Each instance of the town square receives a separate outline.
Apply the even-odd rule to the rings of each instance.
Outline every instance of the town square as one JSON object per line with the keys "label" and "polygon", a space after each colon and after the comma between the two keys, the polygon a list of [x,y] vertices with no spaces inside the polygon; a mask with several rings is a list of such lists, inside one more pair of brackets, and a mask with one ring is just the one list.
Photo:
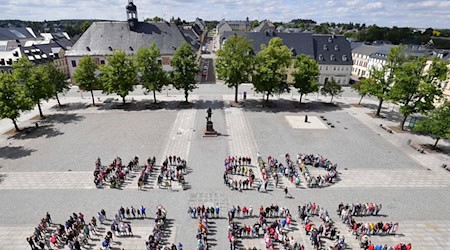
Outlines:
{"label": "town square", "polygon": [[[65,10],[51,18],[41,11],[39,4],[24,1],[23,9],[36,8],[35,12],[25,12],[17,17],[36,21],[15,20],[9,13],[19,7],[8,0],[0,21],[0,250],[32,249],[173,250],[229,249],[234,250],[320,250],[366,249],[372,250],[448,249],[450,239],[450,30],[440,27],[437,20],[448,20],[448,13],[437,12],[420,23],[409,15],[394,19],[379,17],[393,15],[392,9],[415,13],[419,7],[448,9],[448,4],[430,0],[428,4],[361,0],[342,3],[327,0],[323,9],[341,12],[341,16],[316,15],[320,24],[289,0],[282,0],[278,9],[270,2],[210,1],[195,12],[185,11],[200,1],[156,3],[157,10],[140,0],[108,2],[78,1],[54,4]],[[169,6],[174,14],[182,11],[189,21],[164,13]],[[300,19],[282,9],[288,6],[308,18]],[[330,17],[345,23],[329,22]],[[436,28],[416,28],[428,25]],[[375,21],[388,27],[376,26]],[[220,14],[220,7],[228,11]],[[353,9],[353,15],[344,14]]]}

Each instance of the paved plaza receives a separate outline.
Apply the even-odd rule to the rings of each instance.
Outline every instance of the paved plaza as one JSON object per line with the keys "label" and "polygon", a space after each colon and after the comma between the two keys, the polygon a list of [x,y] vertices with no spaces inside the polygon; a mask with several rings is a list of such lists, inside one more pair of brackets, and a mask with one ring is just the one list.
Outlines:
{"label": "paved plaza", "polygon": [[[360,222],[399,222],[399,229],[396,235],[371,237],[374,243],[395,245],[400,242],[412,243],[413,249],[446,249],[450,243],[450,173],[439,166],[443,163],[449,164],[449,155],[432,153],[421,154],[406,144],[408,139],[422,143],[432,143],[431,138],[403,133],[390,134],[379,127],[380,122],[389,126],[397,124],[396,120],[376,119],[369,116],[370,108],[351,106],[360,99],[348,90],[337,101],[337,105],[324,105],[330,98],[307,96],[307,105],[297,106],[295,102],[298,98],[289,94],[274,98],[275,107],[265,108],[254,105],[263,97],[253,93],[248,85],[243,85],[241,91],[248,91],[248,99],[243,107],[237,108],[229,105],[233,98],[233,90],[219,85],[201,85],[190,97],[191,107],[178,106],[178,102],[183,99],[182,93],[174,91],[158,95],[158,99],[163,101],[160,108],[153,109],[147,97],[137,92],[127,99],[131,103],[124,106],[117,102],[102,104],[96,107],[89,106],[90,99],[80,97],[79,93],[71,91],[60,100],[67,104],[63,109],[56,108],[53,100],[43,105],[46,120],[38,120],[36,110],[22,115],[19,125],[26,130],[15,134],[9,120],[0,120],[0,250],[30,249],[25,238],[31,235],[42,217],[49,211],[54,222],[63,224],[71,214],[81,212],[89,219],[102,209],[112,216],[121,207],[146,207],[149,219],[129,219],[133,229],[134,237],[116,237],[112,249],[145,249],[145,242],[153,229],[156,206],[163,205],[167,210],[168,223],[163,238],[167,244],[182,243],[187,250],[196,249],[197,220],[192,219],[187,212],[189,207],[203,205],[221,208],[221,218],[212,220],[211,249],[229,249],[226,213],[232,206],[251,206],[255,208],[277,204],[290,210],[294,217],[292,228],[288,235],[308,249],[312,249],[309,238],[297,217],[297,207],[311,201],[328,210],[340,233],[345,236],[349,249],[360,249],[357,241],[335,213],[339,203],[372,202],[384,204],[379,217],[357,217]],[[233,191],[223,183],[224,159],[230,155],[251,157],[254,163],[259,154],[265,161],[270,156],[284,162],[286,152],[294,159],[298,153],[319,154],[336,163],[339,177],[332,185],[322,188],[308,188],[303,180],[298,187],[282,175],[280,185],[276,188],[271,177],[267,193],[255,190]],[[117,155],[126,163],[138,155],[142,164],[150,157],[156,156],[156,171],[151,174],[149,182],[141,192],[137,187],[138,172],[131,172],[121,189],[95,188],[93,173],[97,156],[106,164],[110,164]],[[156,181],[156,173],[164,160],[168,155],[177,155],[188,162],[185,188],[160,188]],[[206,108],[211,108],[214,128],[220,134],[216,137],[204,137]],[[98,236],[91,240],[88,249],[98,249],[110,225],[103,225]],[[264,239],[245,238],[238,245],[265,249]],[[262,180],[262,172],[254,165],[255,179]],[[254,224],[257,218],[239,220],[242,224]],[[283,190],[286,186],[293,199],[286,199]],[[377,100],[364,99],[363,103],[375,105]],[[321,169],[311,168],[312,174],[323,174]],[[382,110],[386,113],[395,113],[389,106]],[[107,96],[98,96],[102,102]],[[307,114],[309,123],[303,123]],[[40,128],[34,128],[36,121]],[[448,142],[441,142],[448,148]]]}

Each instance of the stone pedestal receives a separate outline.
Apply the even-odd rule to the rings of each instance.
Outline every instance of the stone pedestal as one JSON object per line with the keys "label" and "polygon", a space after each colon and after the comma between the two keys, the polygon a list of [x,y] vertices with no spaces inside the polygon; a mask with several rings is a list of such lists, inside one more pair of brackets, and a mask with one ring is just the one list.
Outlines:
{"label": "stone pedestal", "polygon": [[204,131],[204,137],[214,137],[218,136],[217,130],[216,132],[213,127],[213,122],[209,121],[207,121],[205,133]]}

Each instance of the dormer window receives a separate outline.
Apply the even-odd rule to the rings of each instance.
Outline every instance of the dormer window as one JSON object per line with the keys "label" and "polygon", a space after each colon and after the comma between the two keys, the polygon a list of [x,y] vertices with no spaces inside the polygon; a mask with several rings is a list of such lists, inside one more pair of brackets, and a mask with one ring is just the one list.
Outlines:
{"label": "dormer window", "polygon": [[348,61],[348,57],[346,55],[342,55],[342,60],[344,61]]}
{"label": "dormer window", "polygon": [[326,45],[324,45],[323,48],[325,51],[328,50],[328,46]]}
{"label": "dormer window", "polygon": [[91,51],[90,47],[86,47],[87,52],[88,51]]}
{"label": "dormer window", "polygon": [[318,59],[319,61],[323,61],[324,59],[323,55],[321,54],[319,54]]}
{"label": "dormer window", "polygon": [[334,55],[331,55],[330,58],[331,61],[335,61],[336,59]]}
{"label": "dormer window", "polygon": [[339,46],[337,45],[335,45],[334,48],[335,51],[339,51]]}
{"label": "dormer window", "polygon": [[111,51],[113,51],[112,47],[110,46],[107,48]]}
{"label": "dormer window", "polygon": [[131,46],[129,47],[130,51],[134,51],[134,50]]}
{"label": "dormer window", "polygon": [[333,38],[331,37],[329,37],[328,40],[329,43],[332,43],[333,42]]}

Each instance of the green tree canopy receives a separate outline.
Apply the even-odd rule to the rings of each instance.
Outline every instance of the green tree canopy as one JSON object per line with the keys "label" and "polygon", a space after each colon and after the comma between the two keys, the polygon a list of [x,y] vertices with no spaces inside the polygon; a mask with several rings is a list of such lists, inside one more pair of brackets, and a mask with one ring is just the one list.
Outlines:
{"label": "green tree canopy", "polygon": [[424,119],[416,123],[415,127],[412,129],[416,132],[426,133],[431,135],[435,138],[435,142],[434,146],[435,149],[440,139],[450,139],[450,102],[443,103],[443,105],[428,113]]}
{"label": "green tree canopy", "polygon": [[426,65],[427,58],[423,57],[419,57],[412,61],[402,65],[394,73],[395,79],[395,83],[391,90],[390,97],[391,100],[401,105],[400,111],[403,115],[403,118],[400,124],[401,129],[404,129],[404,125],[408,116],[418,112],[423,113],[434,109],[434,103],[437,99],[442,97],[442,89],[441,82],[446,79],[448,70],[445,63],[438,58],[433,61],[429,70],[424,73],[423,71]]}
{"label": "green tree canopy", "polygon": [[363,79],[359,82],[351,86],[352,90],[356,91],[361,97],[358,104],[361,104],[362,99],[367,95],[370,95],[370,91],[371,85],[374,83],[370,80],[372,79]]}
{"label": "green tree canopy", "polygon": [[185,42],[180,47],[176,49],[171,63],[173,67],[173,71],[171,73],[171,79],[176,89],[184,89],[185,101],[188,102],[188,98],[189,92],[191,92],[197,87],[196,78],[199,70],[198,65],[195,54],[192,48],[189,44]]}
{"label": "green tree canopy", "polygon": [[317,61],[308,56],[304,55],[299,55],[294,62],[294,66],[295,70],[292,74],[294,78],[293,86],[297,89],[300,95],[299,103],[301,103],[303,95],[306,95],[310,93],[318,92],[320,87],[317,81],[320,74],[319,67]]}
{"label": "green tree canopy", "polygon": [[389,94],[394,83],[394,76],[393,72],[406,61],[405,46],[398,46],[390,49],[387,60],[386,64],[379,68],[371,68],[369,80],[371,82],[369,90],[369,95],[375,96],[379,101],[378,107],[376,112],[376,116],[380,116],[382,105],[385,100],[389,98]]}
{"label": "green tree canopy", "polygon": [[58,97],[58,93],[64,93],[69,90],[68,76],[57,68],[56,68],[54,64],[50,63],[45,66],[45,71],[47,75],[47,79],[49,80],[49,84],[53,85],[54,93],[54,95],[57,101],[59,106],[61,107],[61,105],[60,101]]}
{"label": "green tree canopy", "polygon": [[17,119],[20,115],[20,112],[23,111],[30,110],[34,105],[32,101],[26,94],[25,90],[24,85],[18,83],[15,78],[10,74],[3,71],[0,75],[0,116],[2,119],[5,118],[11,119],[15,127],[16,131],[20,130],[17,124]]}
{"label": "green tree canopy", "polygon": [[342,86],[339,84],[332,78],[330,81],[326,81],[322,87],[321,90],[321,94],[325,96],[331,95],[331,99],[330,104],[333,100],[334,96],[339,96],[342,94],[343,90],[342,91]]}
{"label": "green tree canopy", "polygon": [[39,65],[41,66],[36,66],[32,68],[30,78],[24,84],[27,96],[32,100],[34,104],[37,104],[40,113],[40,117],[44,117],[40,103],[43,100],[48,100],[53,96],[55,92],[54,87],[50,82],[46,71],[45,66]]}
{"label": "green tree canopy", "polygon": [[255,62],[255,68],[252,80],[256,91],[265,94],[268,102],[270,96],[276,93],[280,94],[284,92],[289,91],[289,87],[287,83],[287,76],[286,72],[291,63],[291,51],[283,44],[282,39],[275,37],[270,40],[268,46],[262,45],[261,50],[256,57]]}
{"label": "green tree canopy", "polygon": [[244,36],[239,36],[235,35],[228,38],[225,43],[223,47],[217,52],[216,67],[219,79],[224,80],[225,84],[230,88],[235,87],[235,102],[238,102],[238,89],[239,85],[243,83],[248,81],[253,69],[253,59],[252,52],[253,48],[250,40],[246,40]]}
{"label": "green tree canopy", "polygon": [[136,57],[137,69],[140,74],[140,80],[144,88],[149,91],[153,92],[154,102],[157,103],[156,96],[156,92],[160,92],[162,89],[162,87],[168,83],[167,74],[163,69],[161,63],[159,62],[160,52],[159,48],[153,42],[149,48],[143,47],[138,50]]}
{"label": "green tree canopy", "polygon": [[94,107],[95,105],[95,101],[93,91],[94,89],[98,89],[100,85],[96,75],[97,67],[94,60],[88,56],[84,56],[79,62],[79,63],[78,67],[74,73],[74,79],[75,83],[77,83],[80,88],[91,92],[92,100]]}
{"label": "green tree canopy", "polygon": [[137,73],[136,68],[132,60],[128,58],[124,51],[118,50],[108,57],[108,65],[103,65],[100,69],[100,78],[103,84],[103,89],[104,93],[111,94],[115,94],[119,95],[122,99],[123,103],[125,103],[125,98],[129,93],[133,91],[135,86],[137,82]]}

